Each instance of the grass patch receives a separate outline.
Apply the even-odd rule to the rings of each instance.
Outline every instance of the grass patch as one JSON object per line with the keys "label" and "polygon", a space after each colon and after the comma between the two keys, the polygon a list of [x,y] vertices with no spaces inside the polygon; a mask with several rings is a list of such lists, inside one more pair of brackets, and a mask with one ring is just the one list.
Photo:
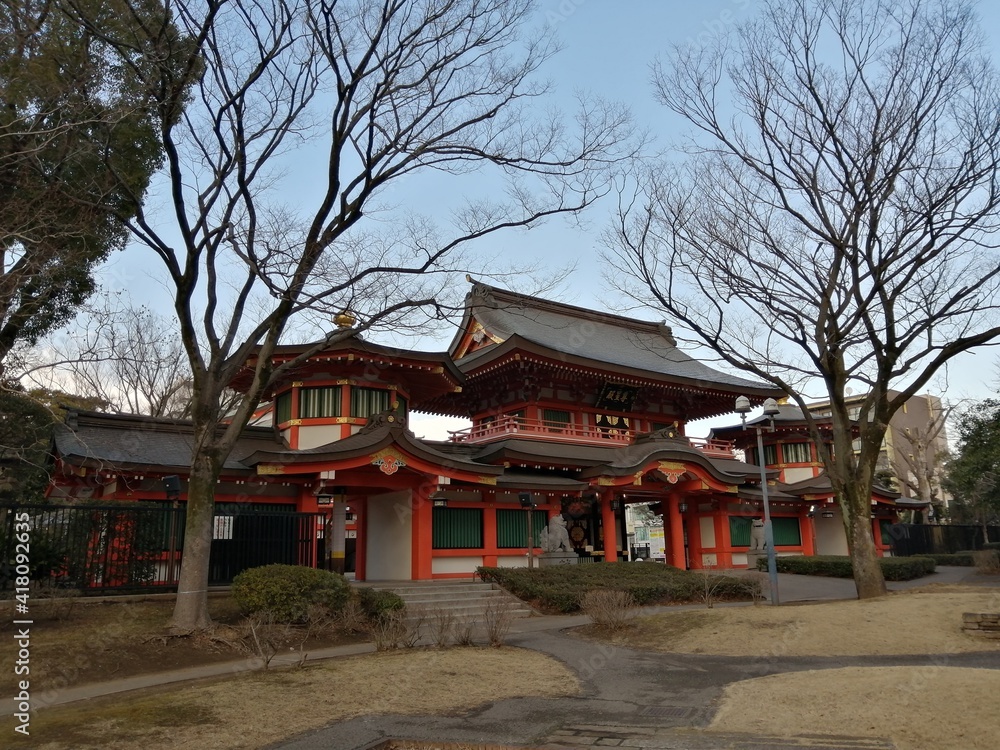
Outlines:
{"label": "grass patch", "polygon": [[[638,618],[624,634],[610,639],[616,644],[639,650],[766,659],[787,656],[858,656],[904,654],[945,654],[994,651],[1000,648],[1000,642],[976,638],[961,632],[961,611],[988,611],[996,606],[996,594],[974,587],[953,587],[932,593],[912,591],[896,592],[881,598],[773,606],[720,608],[690,611],[669,611]],[[590,639],[602,639],[602,634],[591,627],[583,631]],[[907,622],[905,635],[885,624]]]}
{"label": "grass patch", "polygon": [[547,612],[571,613],[580,610],[583,598],[588,592],[596,590],[617,590],[629,593],[638,605],[665,604],[704,601],[706,588],[706,574],[711,577],[713,599],[718,600],[750,600],[752,596],[752,582],[742,577],[717,575],[709,572],[684,571],[668,566],[650,563],[638,564],[597,563],[532,569],[520,568],[494,568],[480,567],[477,572],[484,580],[494,582],[520,598]]}
{"label": "grass patch", "polygon": [[363,715],[392,714],[423,715],[446,714],[513,697],[551,697],[577,694],[578,681],[566,667],[550,657],[526,649],[505,648],[418,649],[338,659],[304,668],[246,674],[131,695],[117,695],[70,706],[44,709],[33,715],[29,739],[10,733],[11,742],[4,747],[55,750],[88,750],[141,747],[145,750],[186,750],[190,748],[225,750],[260,748],[331,723]]}
{"label": "grass patch", "polygon": [[[31,631],[31,682],[35,692],[56,691],[69,687],[206,664],[237,660],[244,657],[231,639],[196,636],[179,638],[167,636],[167,626],[173,610],[173,602],[164,600],[137,602],[120,601],[96,602],[78,601],[69,606],[56,600],[32,600],[31,614],[34,621]],[[229,597],[209,597],[209,612],[219,625],[237,624],[241,617],[238,609]],[[13,671],[16,649],[0,650],[0,695],[15,695],[17,678]],[[327,634],[307,644],[307,648],[361,640],[357,637]],[[9,639],[14,626],[10,617],[0,629],[0,636]]]}

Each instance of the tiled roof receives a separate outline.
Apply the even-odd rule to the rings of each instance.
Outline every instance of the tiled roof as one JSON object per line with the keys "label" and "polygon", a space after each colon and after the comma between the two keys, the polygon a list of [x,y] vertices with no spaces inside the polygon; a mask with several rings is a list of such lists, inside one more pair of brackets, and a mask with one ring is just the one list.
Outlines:
{"label": "tiled roof", "polygon": [[[190,467],[193,445],[193,428],[190,422],[133,415],[115,415],[92,412],[70,412],[66,424],[57,424],[54,436],[55,449],[60,457],[71,462],[105,463],[115,466],[160,466],[180,469]],[[240,461],[259,450],[272,450],[283,447],[270,428],[247,428],[223,466],[227,470],[250,470]]]}
{"label": "tiled roof", "polygon": [[[476,283],[467,298],[467,308],[490,334],[504,340],[515,336],[562,354],[672,377],[702,385],[720,385],[730,389],[775,390],[771,385],[746,379],[718,371],[692,358],[678,348],[669,327],[662,323],[643,321],[539,299]],[[466,371],[480,359],[487,358],[492,346],[476,351],[458,361],[459,367]]]}

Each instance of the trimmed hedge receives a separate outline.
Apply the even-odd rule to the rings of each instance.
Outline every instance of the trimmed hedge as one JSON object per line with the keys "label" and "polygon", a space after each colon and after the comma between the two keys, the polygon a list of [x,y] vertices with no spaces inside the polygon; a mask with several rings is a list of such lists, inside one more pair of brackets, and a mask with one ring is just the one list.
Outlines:
{"label": "trimmed hedge", "polygon": [[243,571],[234,578],[231,590],[232,597],[245,615],[262,612],[272,615],[276,622],[298,623],[308,620],[310,608],[315,605],[323,606],[331,613],[338,612],[350,598],[350,587],[344,576],[337,573],[301,566],[274,564]]}
{"label": "trimmed hedge", "polygon": [[988,542],[983,544],[983,549],[988,550],[992,549],[995,550],[1000,551],[1000,542]]}
{"label": "trimmed hedge", "polygon": [[390,612],[401,610],[405,608],[405,602],[399,595],[393,592],[384,590],[378,590],[366,587],[356,589],[360,605],[367,619],[373,622],[379,620]]}
{"label": "trimmed hedge", "polygon": [[937,565],[952,566],[960,566],[971,567],[975,565],[971,551],[963,551],[951,554],[940,554],[924,553],[919,556],[933,559]]}
{"label": "trimmed hedge", "polygon": [[[483,580],[493,582],[525,601],[532,602],[544,610],[568,613],[580,610],[583,597],[590,591],[603,589],[625,591],[640,605],[698,601],[704,596],[706,585],[704,575],[698,572],[682,571],[672,567],[654,563],[596,563],[565,566],[554,566],[537,569],[480,567],[476,571]],[[712,597],[716,600],[748,600],[752,598],[748,583],[740,578],[712,574]]]}
{"label": "trimmed hedge", "polygon": [[[778,556],[776,560],[777,572],[832,577],[853,578],[853,568],[849,556]],[[915,556],[913,557],[893,557],[879,558],[879,563],[885,580],[890,581],[910,580],[934,573],[936,565],[935,560],[928,556]],[[758,561],[758,568],[767,571],[767,560],[761,557]]]}

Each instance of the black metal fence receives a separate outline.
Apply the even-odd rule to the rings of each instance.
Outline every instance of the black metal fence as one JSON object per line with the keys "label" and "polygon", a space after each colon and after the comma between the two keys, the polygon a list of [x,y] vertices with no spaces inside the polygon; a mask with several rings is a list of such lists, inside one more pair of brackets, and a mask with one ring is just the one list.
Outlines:
{"label": "black metal fence", "polygon": [[[177,586],[181,563],[186,513],[184,506],[174,507],[170,503],[140,502],[129,504],[105,505],[0,505],[0,590],[13,588],[18,569],[19,534],[28,523],[27,569],[32,582],[80,590],[85,593],[105,593],[109,591],[171,590]],[[213,539],[211,547],[209,585],[225,585],[246,568],[275,563],[316,566],[318,524],[323,515],[247,507],[219,509],[213,520]]]}
{"label": "black metal fence", "polygon": [[924,554],[951,554],[956,552],[982,549],[985,540],[982,526],[975,525],[898,524],[889,525],[883,535],[890,544],[894,555],[899,556],[910,556]]}

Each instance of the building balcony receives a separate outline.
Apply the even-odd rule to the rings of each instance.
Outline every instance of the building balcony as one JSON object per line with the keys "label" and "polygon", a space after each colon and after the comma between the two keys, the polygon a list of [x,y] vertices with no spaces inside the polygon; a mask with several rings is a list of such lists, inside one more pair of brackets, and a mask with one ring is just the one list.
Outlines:
{"label": "building balcony", "polygon": [[[588,425],[569,424],[517,417],[504,416],[491,422],[478,424],[461,430],[449,431],[449,441],[474,444],[492,442],[505,439],[517,438],[589,445],[620,447],[631,444],[636,436],[635,430],[623,429],[613,429]],[[713,457],[734,458],[734,446],[730,441],[701,439],[681,436],[677,439]]]}

